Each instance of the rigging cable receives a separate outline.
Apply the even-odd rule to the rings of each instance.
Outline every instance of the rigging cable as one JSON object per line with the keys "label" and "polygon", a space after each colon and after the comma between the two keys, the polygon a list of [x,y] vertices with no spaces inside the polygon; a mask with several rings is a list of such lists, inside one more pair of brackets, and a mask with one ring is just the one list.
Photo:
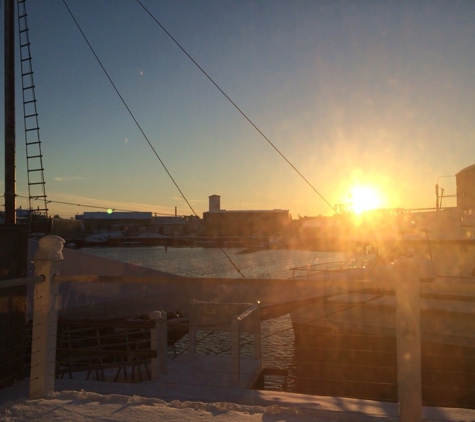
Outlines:
{"label": "rigging cable", "polygon": [[324,202],[337,214],[339,213],[313,185],[292,163],[277,147],[259,128],[244,112],[224,91],[209,75],[193,58],[171,34],[154,16],[142,3],[140,0],[136,0],[145,11],[159,26],[166,34],[182,51],[193,63],[235,108],[251,125],[268,143],[291,167]]}
{"label": "rigging cable", "polygon": [[163,161],[155,149],[139,123],[129,107],[102,63],[83,31],[66,2],[66,0],[63,0],[63,2],[73,20],[97,61],[123,104],[139,130],[142,134],[149,146],[152,150],[154,154],[159,161],[171,180],[190,208],[194,215],[198,216],[197,215],[192,206],[186,197],[173,177]]}
{"label": "rigging cable", "polygon": [[[64,205],[68,205],[87,208],[102,209],[115,211],[130,212],[139,212],[141,211],[133,210],[123,209],[108,207],[98,206],[94,205],[84,204],[69,202],[52,200],[48,199],[46,203],[55,203]],[[162,213],[153,212],[151,213],[157,215],[170,216],[175,216],[175,214]],[[16,195],[16,197],[28,199],[30,197],[20,195]],[[34,197],[33,197],[32,199],[39,199]]]}
{"label": "rigging cable", "polygon": [[[89,41],[66,2],[66,0],[62,0],[64,4],[77,27],[88,46],[117,94],[141,133],[166,172],[173,183],[195,216],[198,217],[197,214],[166,166],[148,138],[143,129],[132,112],[107,71]],[[228,255],[222,247],[221,250],[233,266],[242,277],[246,277],[245,276]]]}

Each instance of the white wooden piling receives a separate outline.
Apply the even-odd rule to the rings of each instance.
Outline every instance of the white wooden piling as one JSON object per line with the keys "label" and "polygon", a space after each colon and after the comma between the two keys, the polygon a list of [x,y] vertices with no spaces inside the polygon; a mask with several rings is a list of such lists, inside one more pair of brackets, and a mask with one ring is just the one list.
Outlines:
{"label": "white wooden piling", "polygon": [[55,383],[56,344],[57,336],[57,311],[56,302],[58,294],[58,284],[53,282],[54,275],[60,273],[60,264],[63,258],[61,252],[65,240],[57,236],[45,236],[39,240],[39,249],[34,257],[35,275],[42,275],[46,279],[41,283],[35,283],[34,292],[31,363],[29,393],[29,398],[44,398],[54,392]]}
{"label": "white wooden piling", "polygon": [[254,338],[254,358],[261,362],[261,351],[260,310],[259,304],[251,306],[239,315],[235,316],[231,319],[232,358],[232,373],[233,375],[232,382],[237,385],[240,383],[241,367],[240,344],[240,333],[242,332],[251,333]]}
{"label": "white wooden piling", "polygon": [[397,347],[397,382],[400,422],[414,422],[422,420],[421,362],[420,302],[420,288],[418,266],[417,261],[411,258],[402,258],[394,263],[396,302],[396,325]]}
{"label": "white wooden piling", "polygon": [[160,378],[160,374],[167,374],[167,350],[168,342],[167,319],[167,313],[164,311],[155,311],[150,313],[150,319],[156,322],[155,328],[151,328],[151,348],[156,350],[156,358],[152,358],[151,363],[152,380],[157,380]]}
{"label": "white wooden piling", "polygon": [[[249,333],[254,335],[254,356],[253,361],[256,368],[260,371],[261,365],[261,347],[260,318],[260,307],[251,303],[222,303],[194,301],[191,309],[190,320],[189,338],[190,344],[190,355],[196,355],[196,334],[198,330],[207,331],[219,331],[230,332],[231,336],[231,358],[228,362],[230,379],[229,380],[232,385],[241,385],[246,377],[242,377],[242,372],[244,367],[240,347],[240,337],[241,333]],[[210,356],[210,362],[214,357]]]}
{"label": "white wooden piling", "polygon": [[254,357],[259,360],[261,360],[261,331],[260,327],[261,319],[261,310],[259,302],[258,304],[250,306],[250,307],[237,316],[239,323],[239,331],[252,334],[254,339]]}

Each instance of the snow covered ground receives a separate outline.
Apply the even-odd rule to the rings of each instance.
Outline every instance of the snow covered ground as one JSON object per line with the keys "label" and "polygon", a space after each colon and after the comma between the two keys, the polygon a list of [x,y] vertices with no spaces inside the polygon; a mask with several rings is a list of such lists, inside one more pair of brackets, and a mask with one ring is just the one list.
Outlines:
{"label": "snow covered ground", "polygon": [[82,391],[67,391],[56,393],[50,399],[34,400],[19,400],[0,407],[0,420],[8,422],[25,421],[47,422],[62,421],[74,422],[79,421],[162,421],[207,421],[212,420],[216,422],[253,421],[294,421],[325,420],[298,414],[296,409],[287,409],[276,406],[248,406],[229,403],[214,403],[208,404],[200,402],[176,401],[166,402],[157,398],[146,398],[139,396],[113,395],[103,395],[95,393]]}
{"label": "snow covered ground", "polygon": [[[344,421],[350,422],[383,421],[399,421],[397,404],[333,397],[309,396],[268,391],[244,390],[215,392],[216,401],[212,402],[191,398],[203,396],[190,390],[181,392],[173,391],[168,396],[154,390],[155,385],[151,382],[136,384],[93,382],[69,382],[57,381],[57,391],[50,398],[33,400],[27,399],[28,379],[8,389],[0,390],[0,421],[9,422],[20,422],[33,420],[37,422],[90,421],[98,422],[115,421],[178,421],[249,422],[253,421],[272,422],[305,422],[312,421],[321,422]],[[475,421],[475,410],[434,408],[424,407],[423,412],[424,421],[452,421],[471,422]]]}

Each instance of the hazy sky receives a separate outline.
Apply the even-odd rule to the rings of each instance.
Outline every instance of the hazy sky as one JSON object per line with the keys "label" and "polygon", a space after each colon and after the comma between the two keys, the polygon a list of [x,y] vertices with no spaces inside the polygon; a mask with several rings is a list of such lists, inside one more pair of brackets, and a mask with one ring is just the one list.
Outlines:
{"label": "hazy sky", "polygon": [[[381,207],[434,207],[434,185],[439,181],[448,194],[455,193],[454,174],[475,162],[475,1],[410,1],[188,0],[142,0],[143,4],[330,204],[346,202],[351,189],[357,184],[375,187],[384,201]],[[208,195],[220,194],[222,209],[289,209],[293,217],[334,214],[331,208],[319,197],[180,50],[135,0],[66,0],[116,86],[181,190],[199,215],[208,209]],[[50,200],[122,209],[168,213],[191,214],[184,201],[125,108],[73,22],[62,0],[27,1],[31,46],[43,150],[47,195]],[[27,195],[25,155],[20,96],[17,105],[17,194]],[[69,216],[96,209],[50,203],[50,213]],[[17,204],[26,207],[27,201],[19,197]],[[3,147],[0,167],[3,175]]]}

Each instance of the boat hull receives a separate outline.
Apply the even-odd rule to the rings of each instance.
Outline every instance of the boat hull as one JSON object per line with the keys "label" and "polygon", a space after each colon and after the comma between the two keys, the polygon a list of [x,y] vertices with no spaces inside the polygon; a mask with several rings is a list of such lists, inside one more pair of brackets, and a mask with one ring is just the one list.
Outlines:
{"label": "boat hull", "polygon": [[[295,336],[296,354],[296,390],[309,394],[339,396],[388,401],[397,401],[397,362],[395,328],[396,323],[395,298],[389,293],[363,292],[333,296],[320,303],[293,311],[291,317]],[[421,336],[422,396],[424,405],[475,408],[475,304],[470,297],[440,296],[422,296],[421,303]]]}

